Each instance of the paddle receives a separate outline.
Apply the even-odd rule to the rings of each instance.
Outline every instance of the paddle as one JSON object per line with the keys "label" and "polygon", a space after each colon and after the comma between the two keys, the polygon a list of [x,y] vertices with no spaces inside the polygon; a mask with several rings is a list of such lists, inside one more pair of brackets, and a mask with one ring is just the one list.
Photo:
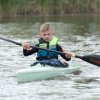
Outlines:
{"label": "paddle", "polygon": [[[81,56],[75,55],[75,58],[78,58],[92,64],[96,65],[100,67],[100,55],[93,55],[95,54],[91,55],[93,54],[89,55]],[[57,54],[65,55],[65,53],[63,52],[52,50],[41,48],[40,48],[36,46],[30,46],[36,48],[47,51],[52,52],[59,53]],[[13,43],[17,45],[22,46],[22,44],[9,39],[8,39],[1,37],[0,38],[2,40],[3,40]]]}

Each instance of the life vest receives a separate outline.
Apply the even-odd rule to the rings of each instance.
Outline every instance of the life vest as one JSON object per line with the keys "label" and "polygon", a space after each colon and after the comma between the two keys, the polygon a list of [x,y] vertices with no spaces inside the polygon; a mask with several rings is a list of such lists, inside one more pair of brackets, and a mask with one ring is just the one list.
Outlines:
{"label": "life vest", "polygon": [[[57,50],[56,46],[58,42],[58,38],[54,37],[48,42],[44,41],[41,37],[39,40],[39,48],[42,48],[52,50],[56,50],[57,52]],[[43,50],[39,50],[37,53],[37,60],[45,60],[54,58],[58,59],[58,54],[54,52],[51,52]]]}

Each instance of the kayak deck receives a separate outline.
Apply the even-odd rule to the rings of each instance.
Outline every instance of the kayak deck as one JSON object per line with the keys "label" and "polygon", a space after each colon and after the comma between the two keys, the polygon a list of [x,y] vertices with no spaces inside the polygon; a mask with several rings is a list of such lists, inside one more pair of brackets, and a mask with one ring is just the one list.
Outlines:
{"label": "kayak deck", "polygon": [[56,77],[68,74],[72,74],[72,73],[77,71],[80,70],[80,66],[78,65],[70,65],[69,67],[65,68],[57,68],[59,67],[55,68],[57,67],[46,66],[42,66],[39,64],[35,66],[34,67],[22,69],[16,72],[16,75],[18,83],[29,82],[31,81],[44,80]]}

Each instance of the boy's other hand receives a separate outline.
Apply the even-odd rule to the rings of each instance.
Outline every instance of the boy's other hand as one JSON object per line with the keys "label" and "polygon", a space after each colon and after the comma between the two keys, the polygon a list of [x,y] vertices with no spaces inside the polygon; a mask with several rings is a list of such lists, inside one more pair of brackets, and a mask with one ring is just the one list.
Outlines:
{"label": "boy's other hand", "polygon": [[33,48],[30,47],[30,43],[28,41],[24,41],[23,43],[22,41],[22,45],[23,49],[31,50]]}

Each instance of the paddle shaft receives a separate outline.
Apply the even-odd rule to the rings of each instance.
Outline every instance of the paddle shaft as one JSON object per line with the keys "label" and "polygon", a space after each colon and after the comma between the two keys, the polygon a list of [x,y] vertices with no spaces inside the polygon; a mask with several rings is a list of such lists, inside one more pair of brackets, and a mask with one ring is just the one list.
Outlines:
{"label": "paddle shaft", "polygon": [[[48,52],[53,52],[64,55],[66,54],[63,52],[52,50],[42,48],[35,46],[30,46],[41,50],[50,51]],[[12,40],[1,37],[0,38],[2,40],[3,40],[13,43],[17,45],[22,46],[22,43],[16,42]]]}
{"label": "paddle shaft", "polygon": [[[85,61],[92,64],[96,65],[100,67],[100,55],[91,55],[81,56],[75,55],[75,57]],[[30,46],[41,50],[50,51],[48,52],[53,52],[57,53],[61,55],[65,55],[65,53],[63,52],[52,50],[42,48],[35,46]],[[12,40],[1,37],[0,38],[2,40],[3,40],[13,43],[17,45],[22,46],[22,43],[16,42]]]}

